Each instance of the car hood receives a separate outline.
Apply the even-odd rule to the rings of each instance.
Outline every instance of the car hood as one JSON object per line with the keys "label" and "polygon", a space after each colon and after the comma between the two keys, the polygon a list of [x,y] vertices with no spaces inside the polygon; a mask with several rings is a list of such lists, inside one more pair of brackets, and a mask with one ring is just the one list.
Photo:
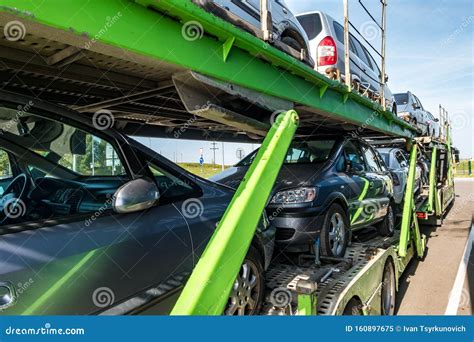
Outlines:
{"label": "car hood", "polygon": [[[319,175],[324,164],[305,164],[285,165],[281,168],[273,189],[273,192],[303,186],[312,186]],[[226,185],[235,189],[239,186],[249,167],[245,166],[237,166],[228,169],[210,178],[212,181]]]}

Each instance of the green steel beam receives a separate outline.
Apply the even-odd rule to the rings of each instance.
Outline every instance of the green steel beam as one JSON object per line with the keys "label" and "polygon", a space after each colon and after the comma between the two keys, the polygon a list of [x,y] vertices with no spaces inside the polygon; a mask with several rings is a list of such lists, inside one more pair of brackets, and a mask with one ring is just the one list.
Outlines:
{"label": "green steel beam", "polygon": [[400,257],[405,257],[407,253],[408,244],[410,240],[410,232],[412,225],[412,220],[416,220],[416,213],[413,215],[415,211],[414,200],[414,191],[416,170],[417,146],[414,142],[411,147],[410,158],[409,170],[406,188],[405,193],[402,219],[400,235],[400,240],[398,248],[398,253]]}
{"label": "green steel beam", "polygon": [[437,155],[437,149],[435,145],[432,150],[431,161],[429,176],[429,187],[428,206],[427,210],[431,213],[433,213],[435,207],[434,204],[434,200],[436,195],[437,197],[437,171],[436,167]]}
{"label": "green steel beam", "polygon": [[173,315],[219,315],[223,313],[228,297],[254,235],[272,188],[298,125],[298,117],[296,111],[289,111],[278,116],[277,120],[268,133],[254,161],[245,176],[199,261],[178,300],[172,312]]}
{"label": "green steel beam", "polygon": [[[36,29],[28,34],[41,34],[49,40],[52,35],[56,40],[96,52],[116,57],[120,53],[138,61],[145,56],[154,60],[157,70],[168,65],[194,71],[270,95],[289,100],[315,109],[323,115],[392,136],[413,137],[416,133],[413,127],[384,110],[381,106],[354,91],[349,93],[344,85],[323,76],[306,65],[248,33],[209,13],[187,0],[139,0],[135,2],[122,0],[93,1],[85,0],[52,1],[37,0],[2,0],[0,15],[7,12],[14,19],[24,22],[28,32],[30,22],[42,24],[42,30]],[[191,24],[198,31],[197,35],[186,37],[185,30]],[[64,13],[74,13],[66,17]]]}

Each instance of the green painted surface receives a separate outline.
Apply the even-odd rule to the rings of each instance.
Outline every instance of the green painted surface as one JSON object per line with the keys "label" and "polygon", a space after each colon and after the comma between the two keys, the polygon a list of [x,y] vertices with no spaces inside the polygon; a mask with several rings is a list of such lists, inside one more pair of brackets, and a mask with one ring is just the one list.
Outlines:
{"label": "green painted surface", "polygon": [[[83,0],[54,1],[32,0],[3,0],[0,11],[13,13],[25,22],[29,20],[46,25],[51,28],[66,31],[82,37],[83,43],[76,43],[81,47],[87,46],[93,51],[104,45],[121,48],[129,53],[154,58],[158,69],[161,62],[195,71],[271,95],[306,105],[337,119],[346,121],[391,135],[410,137],[414,136],[414,130],[409,124],[395,117],[389,112],[383,110],[381,106],[355,92],[349,94],[343,84],[330,80],[316,72],[309,67],[255,37],[212,15],[195,5],[191,1],[151,0],[141,0],[136,3],[122,0],[93,1]],[[203,35],[185,39],[183,31],[191,23],[203,28]],[[229,39],[235,39],[230,50]],[[166,12],[170,16],[165,16],[157,11]],[[71,16],[65,16],[64,13],[75,13]],[[91,38],[96,40],[91,45]]]}
{"label": "green painted surface", "polygon": [[317,298],[316,294],[298,294],[297,301],[298,299],[298,315],[306,315],[304,316],[313,315],[311,316],[317,315]]}
{"label": "green painted surface", "polygon": [[298,117],[295,111],[289,111],[279,115],[277,120],[268,133],[254,160],[237,190],[225,213],[186,285],[172,312],[173,315],[219,315],[223,313],[226,304],[232,287],[237,276],[256,230],[267,201],[288,149],[298,125]]}
{"label": "green painted surface", "polygon": [[63,275],[48,288],[44,293],[23,312],[22,315],[30,315],[34,314],[38,310],[61,289],[74,275],[78,273],[87,262],[93,257],[97,250],[92,250],[86,254],[75,264],[71,268],[68,272]]}
{"label": "green painted surface", "polygon": [[400,235],[400,239],[398,251],[399,256],[404,257],[407,255],[407,251],[408,243],[410,239],[410,232],[413,218],[414,210],[414,197],[413,199],[415,180],[416,165],[417,149],[417,145],[413,144],[410,152],[410,156],[409,171],[405,193],[404,200],[403,212]]}

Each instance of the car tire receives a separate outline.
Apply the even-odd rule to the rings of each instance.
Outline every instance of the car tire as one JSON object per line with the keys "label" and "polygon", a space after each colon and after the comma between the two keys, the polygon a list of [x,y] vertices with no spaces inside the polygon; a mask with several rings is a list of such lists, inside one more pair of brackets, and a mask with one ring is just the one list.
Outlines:
{"label": "car tire", "polygon": [[329,208],[324,217],[323,224],[320,235],[321,241],[320,249],[321,255],[331,257],[343,257],[345,253],[349,237],[349,224],[345,210],[339,204],[333,203]]}
{"label": "car tire", "polygon": [[356,298],[352,298],[347,304],[343,312],[343,315],[348,316],[358,316],[363,315],[362,306],[362,305],[361,301]]}
{"label": "car tire", "polygon": [[396,289],[395,270],[393,264],[389,258],[385,264],[382,278],[381,297],[381,315],[393,316],[395,312],[396,300]]}
{"label": "car tire", "polygon": [[265,288],[263,259],[258,251],[255,247],[251,246],[250,247],[237,277],[233,285],[229,299],[224,312],[225,315],[255,315],[259,313],[263,302]]}
{"label": "car tire", "polygon": [[302,50],[306,50],[305,46],[302,45],[302,44],[292,37],[287,35],[285,35],[281,37],[281,42],[298,51],[299,52]]}
{"label": "car tire", "polygon": [[390,203],[387,209],[387,213],[382,221],[376,225],[377,230],[379,234],[380,235],[384,237],[391,236],[394,234],[395,226],[395,212],[393,203]]}

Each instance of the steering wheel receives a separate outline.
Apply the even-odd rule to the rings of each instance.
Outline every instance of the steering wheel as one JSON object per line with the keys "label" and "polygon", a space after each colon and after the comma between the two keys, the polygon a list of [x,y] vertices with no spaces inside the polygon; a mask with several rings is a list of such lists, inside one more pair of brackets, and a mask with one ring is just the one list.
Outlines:
{"label": "steering wheel", "polygon": [[27,190],[29,186],[29,182],[28,177],[24,172],[15,177],[7,187],[4,192],[0,198],[0,225],[4,224],[4,223],[10,219],[16,219],[20,217],[25,215],[27,210],[26,206],[25,201],[27,194]]}

